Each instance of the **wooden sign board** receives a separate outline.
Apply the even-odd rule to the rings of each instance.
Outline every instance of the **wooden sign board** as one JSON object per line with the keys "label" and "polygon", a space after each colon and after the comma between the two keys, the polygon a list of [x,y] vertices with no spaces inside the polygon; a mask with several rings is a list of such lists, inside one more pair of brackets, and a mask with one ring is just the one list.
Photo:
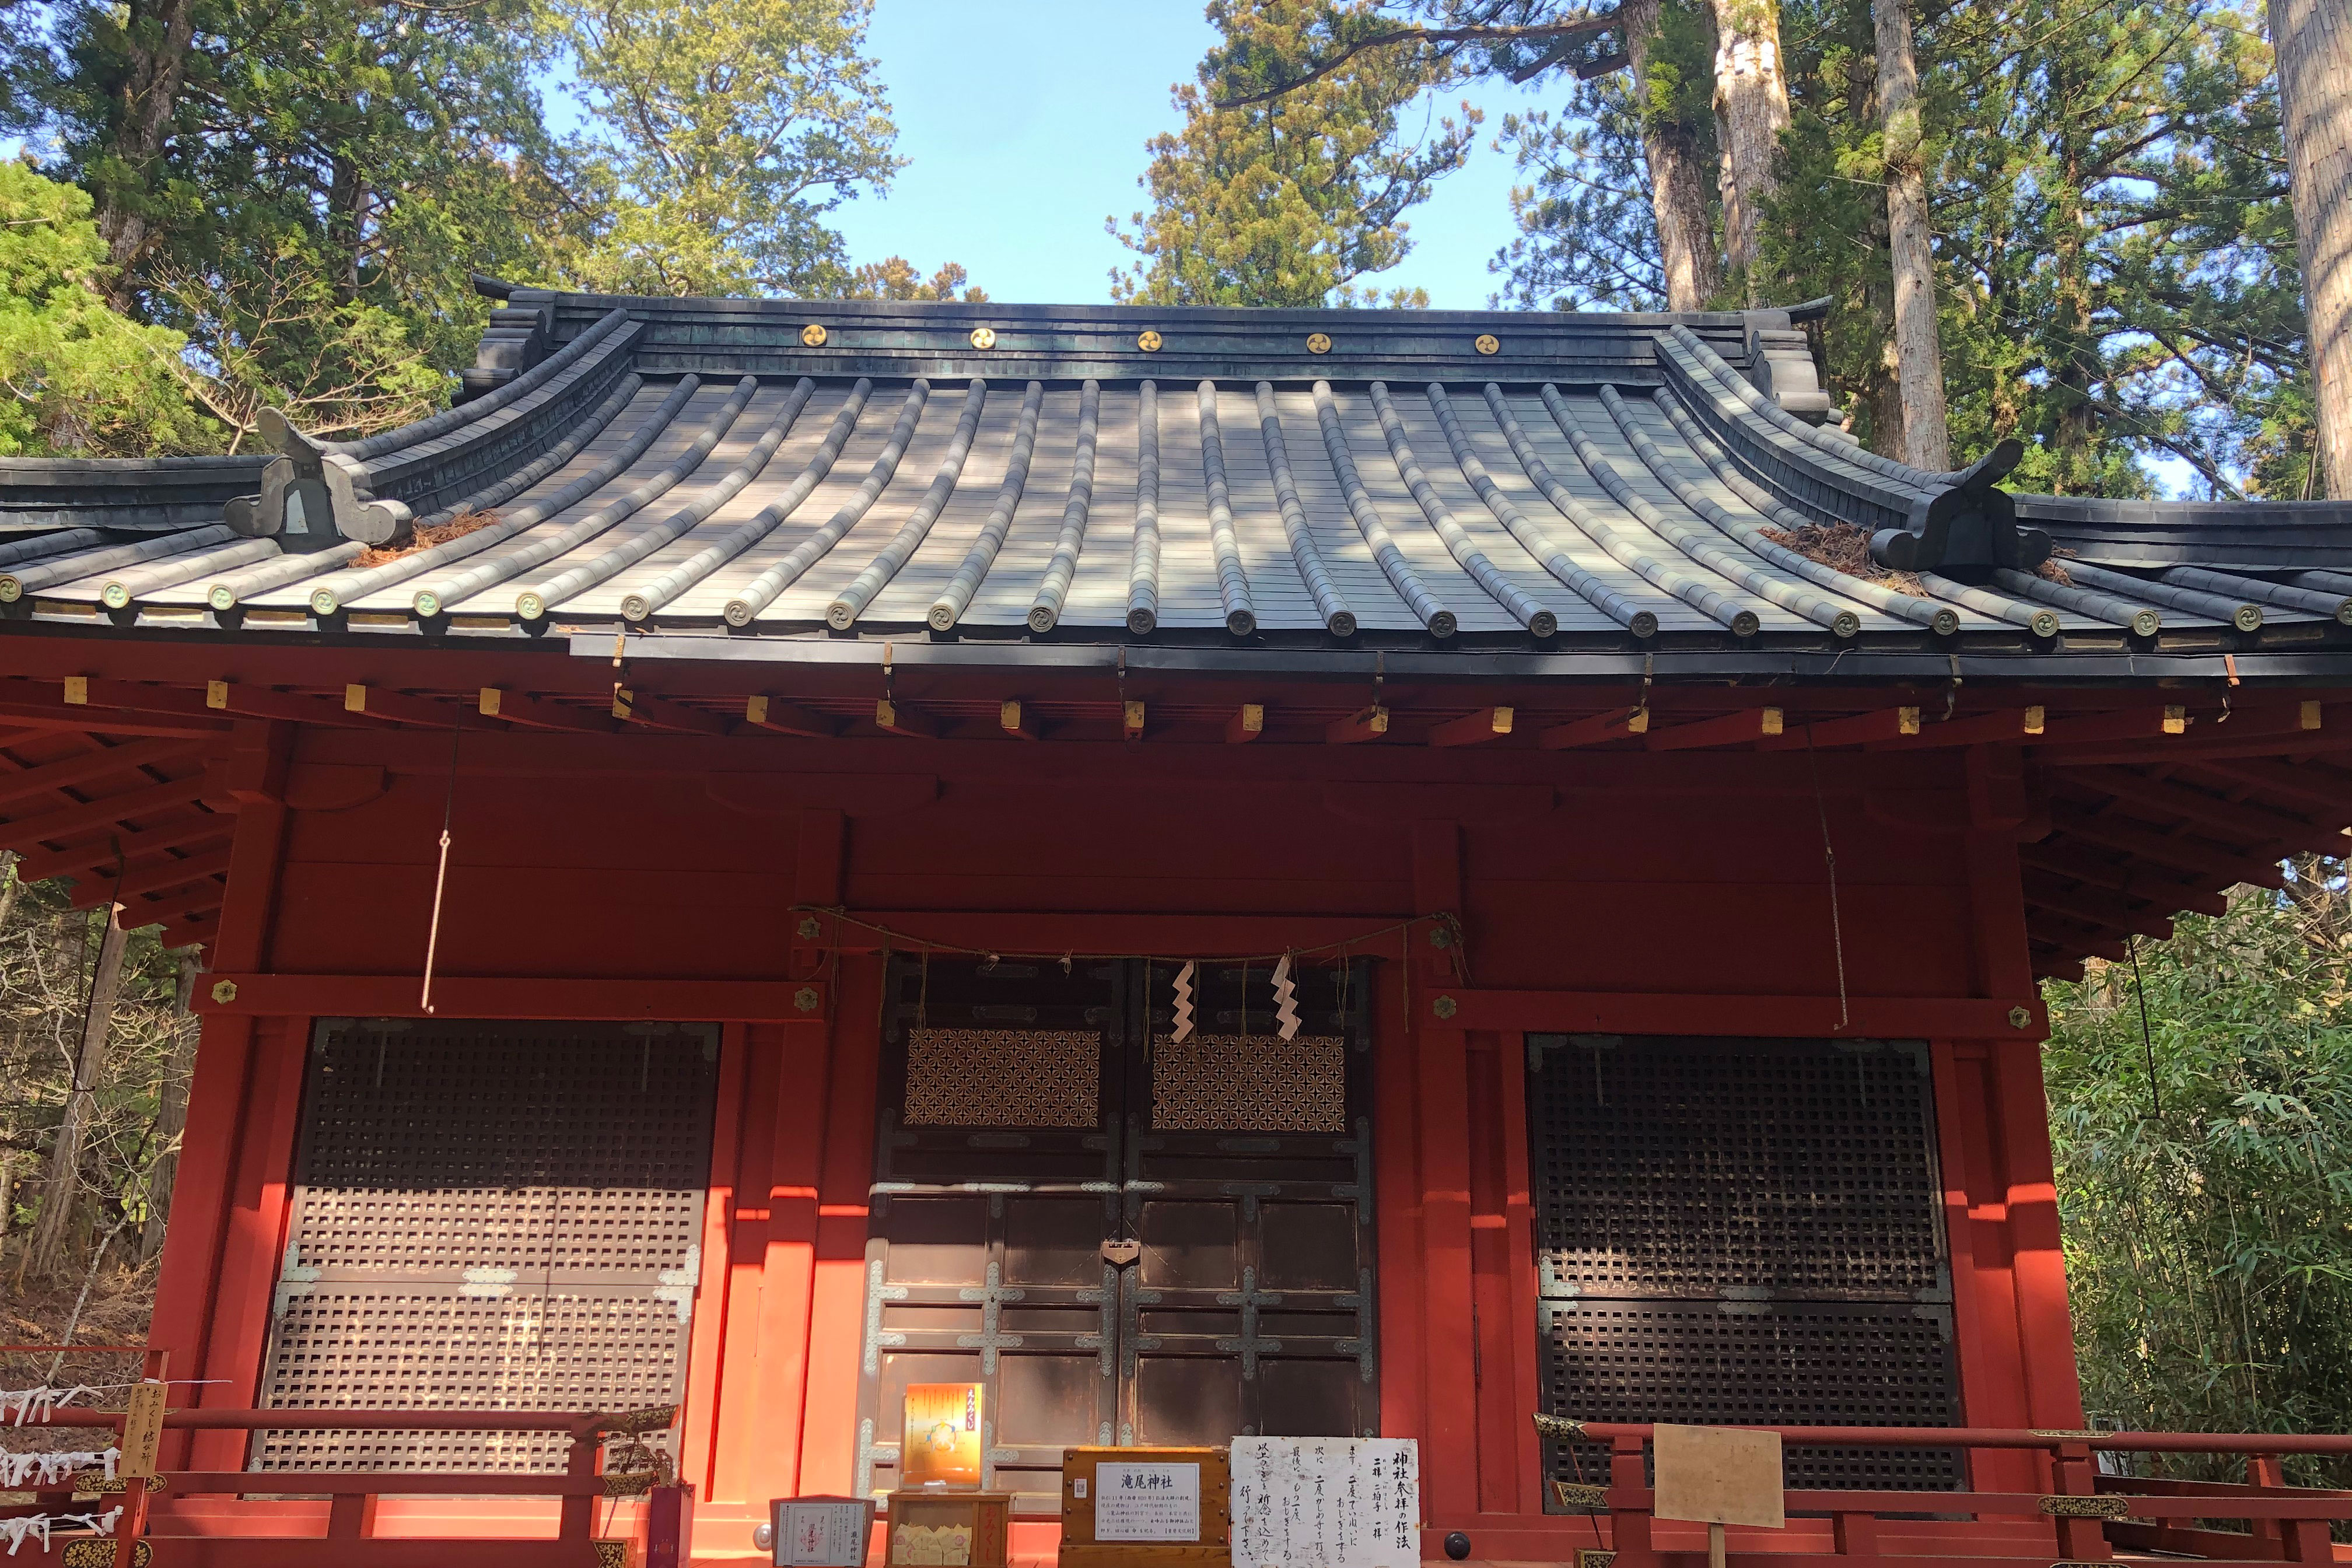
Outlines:
{"label": "wooden sign board", "polygon": [[773,1568],[863,1568],[867,1553],[875,1507],[872,1499],[813,1497],[774,1500],[772,1503],[772,1549]]}
{"label": "wooden sign board", "polygon": [[1781,1440],[1778,1433],[1766,1431],[1656,1424],[1653,1429],[1654,1465],[1654,1515],[1660,1519],[1727,1525],[1780,1528],[1786,1524]]}
{"label": "wooden sign board", "polygon": [[1417,1445],[1412,1439],[1236,1436],[1231,1448],[1234,1475],[1234,1561],[1240,1568],[1418,1568],[1422,1529]]}
{"label": "wooden sign board", "polygon": [[904,1397],[900,1484],[906,1489],[938,1487],[978,1489],[982,1481],[982,1448],[983,1430],[983,1387],[977,1384],[923,1384],[908,1385]]}
{"label": "wooden sign board", "polygon": [[1230,1568],[1230,1464],[1227,1450],[1211,1447],[1076,1447],[1066,1450],[1063,1469],[1060,1568]]}
{"label": "wooden sign board", "polygon": [[160,1442],[166,1408],[168,1386],[159,1382],[142,1382],[131,1388],[119,1445],[120,1454],[116,1474],[127,1479],[152,1479],[156,1476]]}

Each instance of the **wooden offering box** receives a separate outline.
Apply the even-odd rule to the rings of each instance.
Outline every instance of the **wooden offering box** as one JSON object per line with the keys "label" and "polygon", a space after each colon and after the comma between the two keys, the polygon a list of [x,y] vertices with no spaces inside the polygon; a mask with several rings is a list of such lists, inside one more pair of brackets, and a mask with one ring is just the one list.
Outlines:
{"label": "wooden offering box", "polygon": [[[1061,1539],[1057,1568],[1231,1568],[1230,1458],[1224,1447],[1076,1447],[1066,1451],[1063,1472]],[[1194,1514],[1190,1534],[1177,1534],[1169,1521]],[[1130,1480],[1170,1483],[1122,1489],[1117,1483]],[[1152,1538],[1165,1529],[1176,1538]],[[1102,1506],[1107,1489],[1114,1500]],[[1197,1511],[1187,1505],[1197,1498]]]}
{"label": "wooden offering box", "polygon": [[887,1547],[884,1568],[1007,1568],[1011,1492],[968,1491],[930,1489],[887,1493]]}

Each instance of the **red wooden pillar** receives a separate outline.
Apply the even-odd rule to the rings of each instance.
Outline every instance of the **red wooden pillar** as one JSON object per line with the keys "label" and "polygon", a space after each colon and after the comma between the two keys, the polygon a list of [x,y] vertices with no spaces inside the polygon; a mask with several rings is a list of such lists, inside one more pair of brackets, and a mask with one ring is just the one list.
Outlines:
{"label": "red wooden pillar", "polygon": [[[271,1110],[282,1086],[283,1022],[215,1015],[205,1021],[191,1082],[185,1142],[178,1163],[150,1335],[151,1348],[167,1351],[181,1377],[199,1381],[174,1399],[203,1406],[248,1404],[258,1356],[257,1342],[250,1365],[212,1361],[217,1318],[225,1306],[236,1317],[257,1306],[266,1314],[283,1215],[259,1212],[271,1151],[253,1144],[257,1124],[268,1135]],[[268,965],[288,815],[282,797],[294,738],[290,725],[251,721],[236,726],[226,771],[226,788],[237,809],[221,925],[208,954],[211,970],[252,973]],[[162,1462],[176,1468],[190,1464],[187,1435],[166,1433]],[[233,1468],[242,1460],[234,1437],[208,1439]],[[285,1157],[290,1160],[291,1109],[287,1109]],[[227,1336],[231,1347],[253,1337],[240,1330]],[[241,1261],[236,1272],[224,1267],[232,1250]],[[253,1277],[257,1247],[262,1256],[260,1278]]]}
{"label": "red wooden pillar", "polygon": [[858,1394],[863,1342],[866,1242],[880,1041],[878,1024],[885,978],[882,958],[844,956],[839,966],[830,1056],[830,1076],[822,1102],[826,1123],[838,1133],[827,1140],[817,1185],[808,1327],[809,1358],[800,1435],[799,1487],[805,1493],[849,1494],[853,1491],[858,1435]]}
{"label": "red wooden pillar", "polygon": [[[812,1312],[821,1218],[819,1199],[829,1150],[839,1141],[862,1152],[872,1148],[871,1112],[856,1124],[830,1124],[827,1113],[831,1060],[851,1016],[836,996],[833,1017],[824,1024],[775,1027],[779,1056],[766,1201],[769,1217],[764,1254],[755,1401],[760,1407],[753,1501],[794,1495],[801,1475],[811,1357]],[[839,811],[807,809],[800,816],[794,885],[797,903],[830,907],[843,901],[846,844],[845,819]],[[794,915],[795,971],[812,975],[829,957],[812,944]],[[859,1011],[856,1026],[870,1028],[871,1010]]]}
{"label": "red wooden pillar", "polygon": [[[1451,928],[1425,923],[1408,931],[1417,1109],[1418,1203],[1422,1225],[1420,1270],[1426,1336],[1423,1350],[1422,1476],[1426,1523],[1441,1529],[1467,1523],[1479,1507],[1477,1391],[1480,1359],[1471,1326],[1476,1308],[1473,1281],[1466,1035],[1438,1021],[1433,1005],[1439,993],[1460,980]],[[1417,913],[1457,912],[1464,908],[1460,831],[1455,824],[1423,822],[1412,829],[1412,883]]]}
{"label": "red wooden pillar", "polygon": [[1523,1036],[1478,1034],[1468,1040],[1470,1220],[1477,1408],[1478,1507],[1485,1513],[1538,1512],[1539,1445],[1527,1413],[1536,1408],[1538,1395],[1532,1252],[1527,1170]]}
{"label": "red wooden pillar", "polygon": [[723,1028],[715,1105],[711,1157],[703,1219],[701,1272],[698,1283],[681,1433],[678,1473],[705,1500],[721,1497],[715,1468],[722,1408],[721,1378],[730,1336],[737,1321],[734,1297],[739,1261],[734,1235],[741,1192],[749,1050],[746,1026],[731,1023]]}

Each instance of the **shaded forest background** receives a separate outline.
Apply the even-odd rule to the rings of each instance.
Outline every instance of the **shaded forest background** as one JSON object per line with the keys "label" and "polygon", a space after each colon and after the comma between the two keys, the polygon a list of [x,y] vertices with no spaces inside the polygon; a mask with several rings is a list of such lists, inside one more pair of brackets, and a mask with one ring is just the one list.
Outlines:
{"label": "shaded forest background", "polygon": [[[1212,0],[1221,42],[1171,93],[1181,126],[1139,151],[1143,205],[1110,227],[1130,249],[1112,297],[1156,304],[1423,305],[1379,279],[1411,250],[1412,210],[1486,138],[1522,174],[1492,276],[1498,307],[1640,309],[1830,300],[1820,347],[1843,421],[1878,451],[1910,456],[1948,437],[1922,425],[1901,347],[1905,200],[1952,461],[2020,437],[2022,485],[2063,493],[2147,496],[2165,479],[2218,497],[2327,495],[2277,87],[2262,10],[2245,0],[1627,0],[1614,8],[1522,0]],[[486,316],[467,275],[629,292],[982,299],[953,262],[852,258],[827,216],[900,168],[887,95],[865,47],[866,0],[0,0],[0,128],[26,139],[0,182],[0,452],[111,456],[250,449],[264,406],[330,437],[389,428],[446,404]],[[2223,917],[2182,917],[2174,939],[2050,992],[2049,1083],[2087,1403],[2098,1420],[2158,1428],[2352,1430],[2352,905],[2339,864],[2305,863],[2282,891],[2241,889]],[[136,1338],[143,1328],[195,1039],[181,961],[0,868],[0,1307],[17,1338]],[[1491,124],[1447,94],[1483,76],[1539,83],[1549,106]],[[580,128],[552,132],[539,85],[554,70],[581,88]]]}

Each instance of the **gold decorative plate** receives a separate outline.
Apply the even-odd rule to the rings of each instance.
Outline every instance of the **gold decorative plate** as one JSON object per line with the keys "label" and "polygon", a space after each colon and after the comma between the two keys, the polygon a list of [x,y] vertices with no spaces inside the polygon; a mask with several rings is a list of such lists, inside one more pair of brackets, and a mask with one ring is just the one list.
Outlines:
{"label": "gold decorative plate", "polygon": [[975,349],[985,350],[992,348],[996,342],[996,334],[992,329],[983,326],[973,330],[969,337],[971,344]]}
{"label": "gold decorative plate", "polygon": [[812,348],[824,346],[828,339],[827,329],[822,324],[811,323],[803,326],[800,334],[803,344]]}
{"label": "gold decorative plate", "polygon": [[1145,330],[1139,334],[1136,344],[1139,350],[1146,353],[1154,353],[1161,348],[1163,342],[1161,334],[1156,331]]}
{"label": "gold decorative plate", "polygon": [[1307,346],[1310,353],[1320,355],[1329,353],[1331,341],[1328,334],[1318,331],[1307,335]]}

